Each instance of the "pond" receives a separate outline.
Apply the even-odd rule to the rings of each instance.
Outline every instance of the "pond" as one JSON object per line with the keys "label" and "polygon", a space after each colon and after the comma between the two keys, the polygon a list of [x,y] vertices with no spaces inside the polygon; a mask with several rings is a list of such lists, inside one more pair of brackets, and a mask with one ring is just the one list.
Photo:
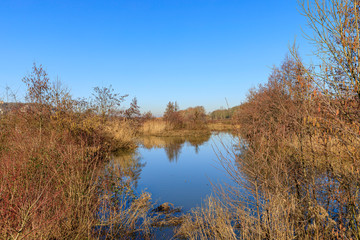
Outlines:
{"label": "pond", "polygon": [[[210,135],[199,137],[144,137],[140,140],[139,147],[135,153],[130,154],[125,154],[115,157],[113,163],[121,165],[123,169],[127,169],[127,175],[136,193],[139,194],[144,191],[149,192],[152,196],[152,200],[156,203],[160,204],[166,202],[172,203],[174,206],[182,208],[183,213],[188,212],[191,208],[200,207],[204,200],[209,196],[214,193],[213,185],[224,184],[231,184],[231,181],[219,161],[217,155],[219,152],[224,153],[226,148],[234,146],[237,142],[235,137],[228,133],[214,133]],[[127,160],[131,157],[132,161]]]}

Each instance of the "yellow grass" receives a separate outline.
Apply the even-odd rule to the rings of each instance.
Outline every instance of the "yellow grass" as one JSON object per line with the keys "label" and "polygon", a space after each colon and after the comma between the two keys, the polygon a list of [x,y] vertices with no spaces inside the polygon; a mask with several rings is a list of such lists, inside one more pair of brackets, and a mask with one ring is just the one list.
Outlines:
{"label": "yellow grass", "polygon": [[105,130],[109,136],[113,139],[115,146],[118,149],[132,149],[136,148],[136,144],[134,140],[136,136],[136,132],[129,121],[122,121],[112,120],[114,121],[109,121],[106,125]]}
{"label": "yellow grass", "polygon": [[177,137],[198,136],[202,136],[210,134],[210,130],[206,128],[202,129],[185,129],[187,128],[179,129],[173,129],[173,126],[172,126],[165,121],[160,119],[154,119],[156,120],[151,120],[147,121],[141,126],[140,130],[139,130],[142,135],[147,136],[171,137]]}
{"label": "yellow grass", "polygon": [[208,127],[210,130],[211,131],[236,131],[241,128],[239,124],[234,124],[230,122],[216,121],[217,122],[212,122],[208,123]]}
{"label": "yellow grass", "polygon": [[140,129],[140,132],[145,135],[154,135],[159,134],[165,131],[169,127],[165,121],[157,119],[153,120],[150,120],[145,122]]}
{"label": "yellow grass", "polygon": [[182,224],[176,231],[175,237],[178,237],[188,239],[222,239],[226,240],[233,239],[238,239],[235,233],[235,229],[232,223],[232,217],[230,212],[226,208],[222,207],[220,203],[216,200],[212,198],[208,198],[206,202],[206,206],[202,208],[198,208],[192,211],[192,213],[185,216],[183,220]]}

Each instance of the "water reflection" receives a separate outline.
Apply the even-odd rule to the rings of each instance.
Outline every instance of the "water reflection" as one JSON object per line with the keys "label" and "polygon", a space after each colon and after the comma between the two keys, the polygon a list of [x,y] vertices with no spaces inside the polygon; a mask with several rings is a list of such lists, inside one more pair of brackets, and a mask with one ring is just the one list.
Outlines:
{"label": "water reflection", "polygon": [[218,160],[218,157],[214,149],[223,150],[224,146],[233,146],[234,139],[232,135],[227,133],[214,134],[202,136],[180,137],[146,137],[142,139],[138,151],[141,156],[142,161],[146,162],[146,166],[142,170],[138,185],[137,192],[146,191],[151,192],[154,201],[160,202],[169,202],[182,207],[185,212],[194,207],[201,205],[203,200],[208,196],[214,193],[213,184],[224,183],[231,184],[231,182]]}
{"label": "water reflection", "polygon": [[168,145],[164,147],[165,153],[166,151],[167,158],[168,158],[170,162],[177,162],[180,154],[181,152],[182,147],[184,143],[185,142],[180,139],[175,140],[172,144],[168,144]]}
{"label": "water reflection", "polygon": [[141,144],[145,149],[162,148],[165,150],[167,157],[170,162],[177,162],[181,153],[181,150],[187,142],[194,147],[196,155],[199,153],[199,147],[210,140],[211,135],[205,135],[203,136],[189,136],[167,137],[159,137],[149,136],[143,137],[140,141]]}
{"label": "water reflection", "polygon": [[[230,134],[222,133],[202,136],[182,137],[146,137],[142,138],[138,150],[131,152],[124,152],[115,154],[110,162],[105,167],[104,175],[101,180],[110,184],[104,184],[103,197],[103,202],[99,211],[99,216],[105,224],[112,219],[123,221],[122,216],[126,221],[126,216],[133,216],[130,213],[132,204],[135,200],[143,191],[151,194],[151,203],[157,204],[170,203],[177,207],[183,208],[181,214],[190,211],[190,209],[201,205],[204,199],[214,193],[210,181],[215,184],[224,182],[229,183],[226,173],[220,170],[222,168],[217,160],[217,156],[213,149],[216,145],[221,151],[222,143],[227,146],[232,146],[231,142],[234,138]],[[159,232],[155,232],[156,239],[169,239],[172,235],[172,228],[167,228]],[[105,231],[110,231],[111,224],[105,226]],[[114,219],[112,213],[118,214]],[[158,234],[163,234],[167,237],[158,236]]]}
{"label": "water reflection", "polygon": [[146,163],[141,161],[141,155],[136,151],[130,151],[128,152],[123,152],[114,154],[112,161],[109,163],[108,168],[112,168],[111,169],[112,174],[116,174],[118,178],[121,178],[126,184],[128,186],[133,189],[136,189],[138,186],[138,180],[139,180],[142,169],[146,164]]}

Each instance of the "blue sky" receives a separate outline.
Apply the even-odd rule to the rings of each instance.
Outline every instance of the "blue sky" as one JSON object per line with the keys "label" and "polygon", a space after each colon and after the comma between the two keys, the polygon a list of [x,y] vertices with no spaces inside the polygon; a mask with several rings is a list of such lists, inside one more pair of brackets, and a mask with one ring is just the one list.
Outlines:
{"label": "blue sky", "polygon": [[231,107],[245,101],[248,89],[266,81],[272,66],[280,64],[288,52],[288,48],[296,36],[303,58],[307,60],[311,49],[302,36],[301,28],[306,28],[306,19],[298,12],[297,0],[259,0],[255,1],[235,0],[88,0],[81,1],[59,0],[0,0],[0,98],[5,98],[6,85],[21,98],[24,94],[26,88],[20,79],[31,71],[32,63],[43,64],[52,79],[58,78],[69,88],[75,97],[83,97],[90,96],[94,86],[113,86],[118,93],[129,94],[128,102],[136,96],[142,111],[151,111],[157,115],[162,114],[168,101],[177,101],[181,109],[202,104],[208,112],[226,105],[225,97]]}

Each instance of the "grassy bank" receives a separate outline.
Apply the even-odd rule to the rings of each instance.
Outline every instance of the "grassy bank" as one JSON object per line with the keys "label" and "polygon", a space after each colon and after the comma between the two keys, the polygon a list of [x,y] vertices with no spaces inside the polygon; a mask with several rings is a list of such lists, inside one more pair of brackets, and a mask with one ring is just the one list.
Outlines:
{"label": "grassy bank", "polygon": [[208,121],[208,122],[207,126],[210,131],[224,131],[237,133],[240,129],[240,127],[239,123],[234,121],[231,119],[227,120],[214,120]]}
{"label": "grassy bank", "polygon": [[197,136],[210,135],[211,133],[210,129],[208,128],[206,123],[199,128],[195,128],[177,127],[173,125],[169,122],[162,119],[152,119],[154,120],[149,120],[143,123],[139,131],[141,135],[146,136],[170,137]]}
{"label": "grassy bank", "polygon": [[172,137],[184,137],[188,136],[199,137],[206,135],[210,135],[214,131],[226,131],[237,132],[239,128],[239,124],[235,124],[230,120],[224,120],[206,121],[200,124],[195,127],[186,127],[186,124],[182,127],[175,126],[170,122],[163,119],[153,119],[144,122],[139,129],[139,133],[144,136]]}

